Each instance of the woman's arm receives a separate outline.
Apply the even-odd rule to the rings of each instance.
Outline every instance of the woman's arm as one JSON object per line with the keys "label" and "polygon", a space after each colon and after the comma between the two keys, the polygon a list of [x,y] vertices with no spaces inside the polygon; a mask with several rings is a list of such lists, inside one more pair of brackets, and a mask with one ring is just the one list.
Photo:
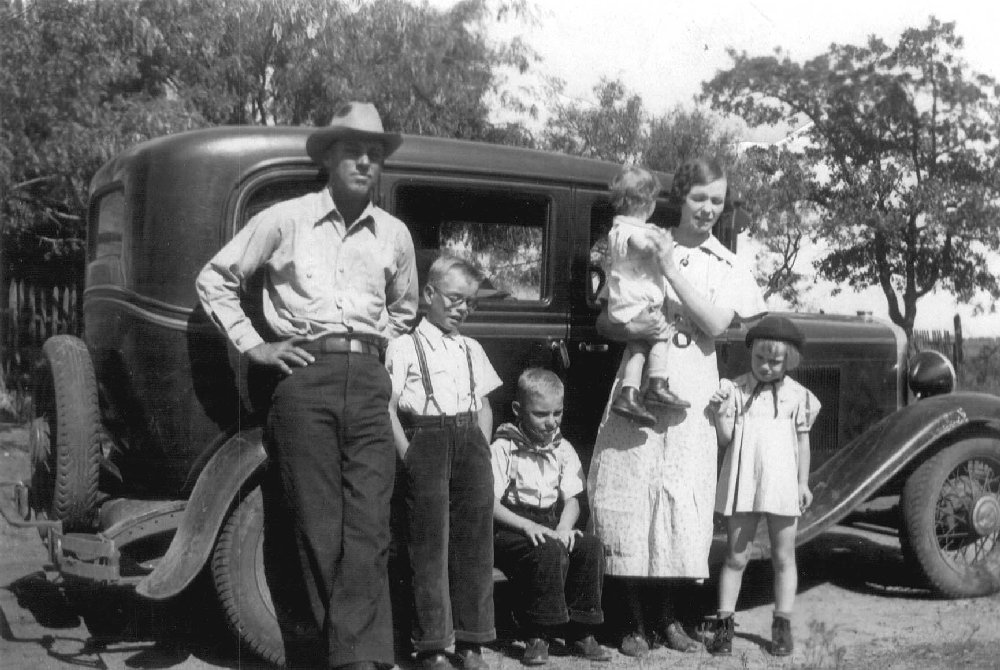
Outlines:
{"label": "woman's arm", "polygon": [[674,250],[673,245],[665,245],[662,252],[658,257],[661,270],[672,287],[689,315],[703,332],[712,337],[717,337],[723,333],[732,322],[735,315],[735,310],[726,306],[716,305],[710,302],[708,298],[687,281],[679,271],[674,261]]}

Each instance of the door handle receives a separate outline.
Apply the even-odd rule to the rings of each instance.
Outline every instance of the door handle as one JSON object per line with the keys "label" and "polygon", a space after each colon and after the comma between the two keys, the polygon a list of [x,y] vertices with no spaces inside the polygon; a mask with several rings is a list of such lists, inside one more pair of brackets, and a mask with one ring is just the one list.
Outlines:
{"label": "door handle", "polygon": [[588,342],[579,342],[579,351],[591,353],[604,353],[609,351],[609,344],[595,344]]}
{"label": "door handle", "polygon": [[561,340],[554,340],[550,341],[550,350],[559,354],[563,369],[568,369],[570,365],[570,359],[565,340],[559,339]]}

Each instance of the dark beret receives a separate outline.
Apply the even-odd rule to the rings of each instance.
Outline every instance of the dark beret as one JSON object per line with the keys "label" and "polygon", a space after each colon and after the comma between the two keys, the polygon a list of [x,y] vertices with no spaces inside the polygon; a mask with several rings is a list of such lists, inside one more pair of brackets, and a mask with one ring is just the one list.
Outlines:
{"label": "dark beret", "polygon": [[768,315],[748,330],[746,337],[746,343],[749,348],[755,339],[766,339],[790,343],[801,349],[805,341],[805,337],[799,329],[790,319],[780,316]]}

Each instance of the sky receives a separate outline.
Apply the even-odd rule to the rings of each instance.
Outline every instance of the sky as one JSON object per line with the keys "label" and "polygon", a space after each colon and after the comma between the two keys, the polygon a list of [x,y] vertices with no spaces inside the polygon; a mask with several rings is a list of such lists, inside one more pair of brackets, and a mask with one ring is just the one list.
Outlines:
{"label": "sky", "polygon": [[[955,21],[957,33],[965,39],[963,55],[972,70],[1000,79],[1000,3],[977,0],[836,0],[823,3],[781,0],[536,0],[537,26],[511,23],[493,28],[498,38],[521,35],[543,59],[535,68],[538,73],[564,79],[567,98],[585,103],[593,100],[591,90],[601,77],[620,78],[630,89],[640,94],[648,111],[658,115],[679,104],[690,108],[704,81],[731,66],[728,48],[764,56],[780,46],[796,63],[825,52],[831,43],[862,45],[874,34],[892,46],[907,27],[924,28],[931,14],[942,22]],[[1000,314],[974,316],[972,307],[956,305],[949,295],[931,294],[918,303],[917,329],[951,329],[955,313],[962,315],[965,336],[1000,336]],[[848,290],[831,298],[828,285],[807,286],[806,308],[842,313],[870,310],[877,318],[887,318],[886,300],[877,289],[858,294]],[[788,131],[787,127],[743,129],[745,141],[777,141]],[[454,0],[430,0],[431,6],[448,7]],[[992,269],[1000,274],[1000,258]]]}

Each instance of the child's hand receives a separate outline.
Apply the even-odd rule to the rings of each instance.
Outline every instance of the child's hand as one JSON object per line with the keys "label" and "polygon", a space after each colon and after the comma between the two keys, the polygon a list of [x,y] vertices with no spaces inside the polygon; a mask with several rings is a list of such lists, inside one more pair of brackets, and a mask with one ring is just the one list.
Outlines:
{"label": "child's hand", "polygon": [[533,546],[538,546],[545,541],[549,537],[556,537],[554,531],[543,525],[530,521],[529,520],[527,525],[523,531],[524,533],[532,543]]}
{"label": "child's hand", "polygon": [[556,529],[555,532],[560,542],[566,547],[567,551],[571,552],[575,544],[575,539],[580,536],[582,536],[582,531],[575,529],[565,529],[567,530]]}
{"label": "child's hand", "polygon": [[732,394],[734,389],[733,381],[727,379],[721,379],[719,388],[713,394],[709,400],[709,404],[716,412],[720,412],[723,406],[728,400]]}
{"label": "child's hand", "polygon": [[813,499],[813,495],[807,484],[800,484],[798,493],[799,497],[799,502],[800,512],[803,512],[810,506]]}

